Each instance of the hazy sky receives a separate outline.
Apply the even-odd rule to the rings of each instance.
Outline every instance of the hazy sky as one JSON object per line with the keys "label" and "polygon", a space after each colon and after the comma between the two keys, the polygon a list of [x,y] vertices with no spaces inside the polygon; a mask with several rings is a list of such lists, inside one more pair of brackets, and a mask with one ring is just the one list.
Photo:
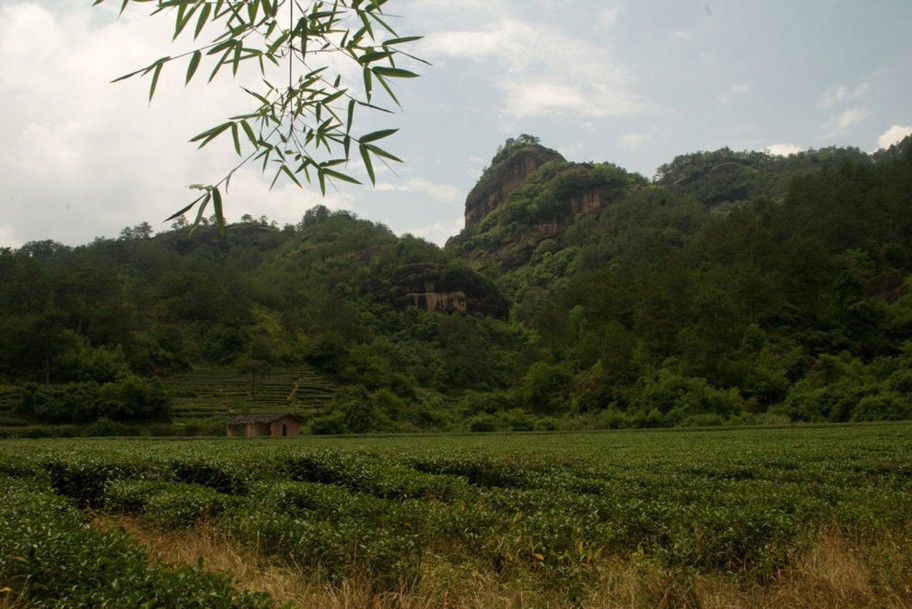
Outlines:
{"label": "hazy sky", "polygon": [[[382,172],[377,187],[341,187],[322,199],[318,192],[280,183],[272,190],[255,169],[235,174],[226,202],[228,219],[265,215],[281,224],[297,222],[308,208],[320,203],[441,243],[462,228],[464,199],[497,149],[509,137],[529,133],[573,161],[607,161],[649,177],[678,154],[725,147],[781,153],[832,146],[855,146],[871,152],[912,132],[912,3],[907,0],[603,0],[392,0],[386,5],[400,34],[426,36],[413,50],[433,65],[421,68],[422,77],[399,84],[402,113],[370,120],[364,127],[400,127],[385,147],[405,160],[395,173]],[[229,79],[183,85],[183,66],[164,71],[154,101],[147,103],[148,80],[133,80],[110,85],[112,79],[175,51],[170,45],[171,18],[148,18],[149,5],[137,5],[118,18],[119,0],[93,8],[91,0],[0,0],[0,246],[17,247],[29,240],[51,239],[76,246],[98,237],[116,237],[122,228],[148,220],[156,230],[168,230],[163,219],[193,199],[188,183],[217,181],[234,160],[229,140],[200,152],[186,140],[231,114],[247,109],[245,97]]]}

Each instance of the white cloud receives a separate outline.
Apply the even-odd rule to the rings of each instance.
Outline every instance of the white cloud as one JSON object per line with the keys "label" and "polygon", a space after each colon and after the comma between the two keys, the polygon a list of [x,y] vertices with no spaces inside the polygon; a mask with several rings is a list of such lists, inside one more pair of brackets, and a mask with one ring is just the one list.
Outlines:
{"label": "white cloud", "polygon": [[771,144],[765,148],[764,151],[771,155],[780,156],[787,156],[801,152],[801,147],[790,143]]}
{"label": "white cloud", "polygon": [[899,142],[906,137],[912,134],[912,126],[906,126],[894,124],[877,138],[877,143],[878,149],[885,149]]}
{"label": "white cloud", "polygon": [[648,144],[653,137],[653,133],[628,133],[618,137],[618,143],[622,146],[629,149],[635,149],[640,148],[646,144]]}
{"label": "white cloud", "polygon": [[730,102],[736,98],[740,97],[746,94],[750,91],[750,85],[747,83],[738,83],[730,87],[722,94],[717,97],[717,102],[724,105]]}
{"label": "white cloud", "polygon": [[15,229],[11,226],[7,225],[0,225],[0,248],[5,247],[18,248],[25,242],[17,237]]}
{"label": "white cloud", "polygon": [[602,10],[598,14],[598,20],[602,26],[609,27],[613,27],[617,24],[620,13],[620,7],[614,7]]}
{"label": "white cloud", "polygon": [[332,187],[328,187],[326,196],[322,196],[318,190],[298,187],[287,180],[279,181],[273,189],[269,190],[270,176],[267,181],[255,168],[244,168],[233,176],[226,197],[226,207],[230,210],[229,220],[238,220],[245,212],[256,217],[264,215],[281,225],[298,223],[307,210],[317,205],[323,205],[332,210],[353,210],[354,197],[348,192],[335,191]]}
{"label": "white cloud", "polygon": [[[424,48],[433,63],[436,56],[491,62],[495,85],[504,93],[502,112],[510,119],[534,116],[551,116],[571,113],[580,119],[633,114],[647,109],[647,104],[631,90],[626,68],[612,57],[609,49],[586,41],[573,33],[564,31],[547,24],[525,22],[515,18],[503,17],[480,31],[451,31],[429,36]],[[616,14],[609,11],[601,18],[616,19]]]}
{"label": "white cloud", "polygon": [[871,85],[867,82],[863,82],[852,89],[844,85],[833,87],[824,92],[818,105],[823,108],[828,109],[832,109],[842,104],[855,101],[862,97],[869,89]]}
{"label": "white cloud", "polygon": [[436,200],[446,203],[460,203],[464,200],[465,194],[457,187],[445,184],[438,184],[426,179],[415,178],[402,182],[386,182],[377,184],[376,189],[380,191],[399,192],[415,192],[424,193]]}
{"label": "white cloud", "polygon": [[830,138],[842,135],[848,131],[854,125],[862,121],[869,116],[869,111],[858,108],[851,108],[844,111],[837,117],[830,121],[827,126],[827,131],[824,137]]}
{"label": "white cloud", "polygon": [[460,215],[455,217],[412,229],[406,229],[407,232],[441,246],[445,244],[448,238],[456,234],[464,228],[464,216]]}

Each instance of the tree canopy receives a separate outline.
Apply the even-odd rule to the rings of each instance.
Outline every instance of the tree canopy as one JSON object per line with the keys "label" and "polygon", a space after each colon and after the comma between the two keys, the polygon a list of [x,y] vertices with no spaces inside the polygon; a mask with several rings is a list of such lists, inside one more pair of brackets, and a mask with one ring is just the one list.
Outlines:
{"label": "tree canopy", "polygon": [[[251,394],[260,395],[263,377],[282,371],[306,371],[332,387],[326,408],[306,420],[314,432],[443,429],[486,430],[569,427],[642,427],[795,421],[855,421],[912,418],[912,198],[912,138],[892,149],[876,155],[826,150],[797,159],[743,158],[749,170],[761,163],[745,199],[708,202],[697,197],[714,178],[710,169],[687,186],[656,183],[607,163],[548,162],[529,175],[500,206],[442,248],[412,236],[395,236],[387,227],[319,206],[307,211],[297,224],[280,227],[266,217],[247,218],[222,237],[214,225],[201,226],[193,237],[185,225],[151,235],[145,222],[124,229],[119,237],[72,248],[47,240],[0,251],[0,419],[5,395],[16,395],[13,414],[30,420],[83,423],[101,417],[128,422],[169,416],[169,394],[158,384],[192,371],[216,369],[245,379]],[[761,194],[798,163],[804,164],[775,199]],[[725,149],[695,159],[732,158]]]}

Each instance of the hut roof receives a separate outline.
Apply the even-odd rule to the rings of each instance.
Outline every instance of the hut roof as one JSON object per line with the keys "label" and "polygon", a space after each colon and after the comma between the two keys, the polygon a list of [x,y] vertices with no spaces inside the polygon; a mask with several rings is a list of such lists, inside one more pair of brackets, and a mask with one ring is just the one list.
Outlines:
{"label": "hut roof", "polygon": [[263,413],[261,414],[252,414],[238,415],[228,420],[225,425],[241,425],[258,423],[269,424],[283,418],[288,417],[300,422],[301,418],[289,413]]}

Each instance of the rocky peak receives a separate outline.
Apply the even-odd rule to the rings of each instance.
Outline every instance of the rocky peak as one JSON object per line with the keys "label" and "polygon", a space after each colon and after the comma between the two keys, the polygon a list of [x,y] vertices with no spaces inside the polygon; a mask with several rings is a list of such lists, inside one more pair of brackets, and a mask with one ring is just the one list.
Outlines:
{"label": "rocky peak", "polygon": [[484,173],[467,197],[465,207],[465,227],[477,226],[483,218],[504,203],[511,192],[523,184],[527,177],[547,162],[565,159],[557,152],[539,145],[536,138],[521,136],[519,141],[509,140],[494,158],[491,166]]}

